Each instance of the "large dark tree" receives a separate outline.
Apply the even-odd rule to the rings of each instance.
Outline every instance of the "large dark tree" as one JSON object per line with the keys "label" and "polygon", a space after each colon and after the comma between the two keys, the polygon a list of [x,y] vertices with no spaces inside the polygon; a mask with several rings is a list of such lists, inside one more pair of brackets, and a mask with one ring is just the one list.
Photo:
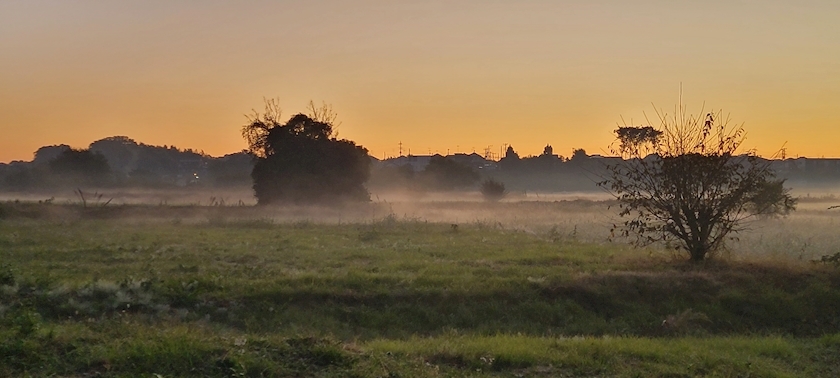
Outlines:
{"label": "large dark tree", "polygon": [[674,242],[693,261],[700,261],[722,248],[729,236],[743,228],[744,221],[752,217],[784,214],[793,209],[795,202],[783,185],[783,180],[777,180],[767,161],[757,156],[754,151],[741,151],[744,132],[742,127],[730,127],[720,112],[707,114],[703,117],[686,116],[684,108],[679,107],[674,117],[658,112],[661,127],[620,127],[616,132],[619,144],[613,151],[624,158],[620,163],[609,165],[606,181],[599,183],[615,195],[621,207],[620,215],[630,218],[615,228],[625,236],[633,237],[636,243]]}
{"label": "large dark tree", "polygon": [[284,123],[280,123],[281,113],[276,101],[268,100],[264,114],[255,113],[243,128],[242,132],[257,160],[252,171],[253,187],[259,204],[293,203],[300,204],[332,203],[346,201],[369,201],[369,194],[364,185],[370,174],[370,160],[367,150],[351,141],[336,138],[334,134],[335,115],[328,106],[316,107],[310,103],[310,114],[297,114]]}

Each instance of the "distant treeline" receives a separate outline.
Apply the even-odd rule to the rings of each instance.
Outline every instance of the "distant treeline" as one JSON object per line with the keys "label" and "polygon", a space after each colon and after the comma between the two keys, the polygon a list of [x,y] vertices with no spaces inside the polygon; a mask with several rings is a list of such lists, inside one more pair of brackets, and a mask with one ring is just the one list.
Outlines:
{"label": "distant treeline", "polygon": [[504,157],[498,161],[487,159],[475,153],[465,154],[421,156],[409,155],[383,160],[374,165],[370,185],[374,187],[385,187],[395,189],[444,190],[475,189],[483,179],[491,179],[503,183],[508,190],[519,191],[589,191],[598,190],[595,184],[601,174],[605,160],[598,156],[589,156],[583,149],[575,150],[572,156],[568,158],[554,154],[551,145],[545,147],[543,154],[521,158],[512,147],[508,148]]}
{"label": "distant treeline", "polygon": [[[413,155],[396,157],[379,161],[374,165],[369,186],[376,187],[444,190],[451,189],[475,189],[483,178],[490,178],[503,183],[508,191],[538,191],[542,192],[601,191],[595,183],[604,180],[606,167],[617,162],[621,158],[587,154],[584,149],[575,149],[569,158],[555,154],[551,146],[547,144],[542,154],[536,156],[520,157],[513,147],[508,147],[504,157],[498,161],[487,159],[475,153],[444,156],[438,155]],[[795,186],[832,187],[840,185],[840,159],[797,158],[793,159],[766,160],[779,176]],[[441,168],[443,161],[450,161],[446,166],[458,165],[468,169]]]}
{"label": "distant treeline", "polygon": [[[0,164],[0,191],[32,191],[82,187],[147,187],[156,188],[179,187],[251,187],[254,158],[249,152],[244,151],[219,157],[212,157],[202,152],[170,146],[155,146],[139,143],[125,136],[115,136],[93,142],[86,149],[73,149],[67,145],[47,146],[37,149],[31,162],[16,161],[8,164]],[[520,157],[513,147],[508,148],[503,158],[497,161],[485,158],[478,154],[428,155],[411,155],[379,160],[372,157],[371,172],[367,186],[372,190],[444,191],[477,189],[484,179],[491,178],[504,184],[508,191],[597,191],[596,182],[601,181],[607,164],[613,163],[618,158],[587,154],[583,149],[574,150],[570,157],[556,155],[550,145],[538,156]],[[788,179],[793,185],[837,185],[840,181],[840,159],[797,158],[769,161],[780,178]]]}
{"label": "distant treeline", "polygon": [[179,149],[174,146],[154,146],[136,142],[128,137],[114,136],[93,142],[86,149],[74,149],[67,145],[45,146],[37,150],[31,162],[16,161],[8,164],[0,164],[0,190],[11,191],[32,191],[81,186],[90,187],[172,187],[196,185],[227,186],[250,185],[251,180],[252,156],[244,151],[217,158],[189,149]]}

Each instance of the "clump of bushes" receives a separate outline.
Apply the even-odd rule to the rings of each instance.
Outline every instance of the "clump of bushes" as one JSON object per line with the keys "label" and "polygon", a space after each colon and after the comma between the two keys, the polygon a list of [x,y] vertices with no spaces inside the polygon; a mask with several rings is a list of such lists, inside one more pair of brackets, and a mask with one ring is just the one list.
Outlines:
{"label": "clump of bushes", "polygon": [[485,200],[493,202],[499,201],[505,197],[507,193],[504,183],[495,180],[491,178],[484,181],[481,186],[481,192]]}

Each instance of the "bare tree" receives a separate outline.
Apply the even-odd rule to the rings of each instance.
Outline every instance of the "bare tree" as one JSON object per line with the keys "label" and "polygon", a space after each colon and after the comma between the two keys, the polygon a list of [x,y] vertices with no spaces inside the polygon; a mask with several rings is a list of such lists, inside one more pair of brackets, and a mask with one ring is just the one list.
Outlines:
{"label": "bare tree", "polygon": [[337,121],[338,115],[333,109],[332,106],[324,102],[319,106],[315,105],[314,101],[310,101],[307,108],[309,118],[318,122],[332,125],[334,136],[337,137],[336,129],[340,126],[340,122]]}
{"label": "bare tree", "polygon": [[656,110],[659,127],[648,126],[640,127],[626,126],[616,129],[618,146],[613,145],[612,152],[622,157],[620,162],[608,166],[605,180],[598,184],[613,194],[619,203],[621,216],[628,219],[613,228],[613,233],[632,238],[636,245],[645,245],[660,242],[676,242],[678,249],[683,249],[692,261],[701,261],[722,248],[727,238],[743,229],[745,220],[758,215],[767,216],[785,214],[794,209],[795,201],[783,186],[784,180],[777,180],[767,160],[758,157],[754,150],[741,151],[745,133],[742,125],[730,126],[730,120],[719,111],[697,116],[687,114],[684,107],[680,104],[672,115]]}
{"label": "bare tree", "polygon": [[[248,123],[242,127],[241,134],[249,146],[249,152],[259,157],[264,157],[265,144],[269,131],[273,128],[283,124],[283,111],[279,104],[279,98],[264,98],[264,111],[261,113],[253,109],[251,114],[246,115]],[[333,110],[332,106],[324,102],[320,105],[316,105],[314,101],[310,101],[306,108],[308,117],[313,120],[320,123],[331,125],[332,129],[331,136],[338,137],[336,130],[340,124],[337,120],[338,114]]]}
{"label": "bare tree", "polygon": [[269,99],[264,97],[264,112],[260,113],[252,108],[252,114],[246,116],[248,123],[241,128],[241,134],[248,144],[250,152],[256,156],[261,157],[265,157],[265,151],[268,134],[271,129],[282,124],[282,110],[279,104],[279,99],[275,98]]}

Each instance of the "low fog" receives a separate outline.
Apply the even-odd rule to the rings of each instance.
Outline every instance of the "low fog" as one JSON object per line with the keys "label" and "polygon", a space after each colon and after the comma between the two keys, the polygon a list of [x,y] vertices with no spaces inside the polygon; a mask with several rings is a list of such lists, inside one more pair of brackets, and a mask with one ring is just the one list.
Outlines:
{"label": "low fog", "polygon": [[[404,156],[379,160],[361,154],[360,168],[370,164],[370,174],[359,173],[370,200],[343,202],[321,197],[315,206],[290,203],[258,205],[252,177],[256,156],[246,151],[217,158],[171,146],[150,146],[119,136],[94,142],[87,150],[78,150],[65,146],[46,146],[35,152],[33,161],[0,165],[0,202],[8,204],[5,217],[44,218],[60,222],[97,218],[126,222],[166,222],[250,226],[292,223],[304,225],[339,224],[360,227],[394,227],[404,222],[432,222],[508,232],[528,232],[557,242],[610,243],[625,247],[628,241],[616,237],[610,230],[627,220],[618,216],[618,207],[611,195],[596,184],[604,179],[608,162],[618,159],[589,154],[577,149],[569,159],[555,154],[549,145],[541,155],[520,158],[512,147],[498,161],[475,154]],[[783,218],[755,218],[746,223],[746,229],[727,242],[726,254],[734,258],[757,256],[806,261],[840,251],[840,241],[835,236],[840,219],[840,202],[840,172],[834,159],[795,159],[767,161],[798,200],[798,210]],[[320,179],[300,188],[304,191],[342,182]],[[492,198],[484,189],[489,181],[503,191]],[[661,254],[675,253],[658,246],[649,250]]]}
{"label": "low fog", "polygon": [[[628,248],[627,241],[610,235],[611,226],[623,222],[610,195],[602,191],[574,192],[510,192],[499,202],[487,202],[478,190],[439,192],[371,189],[371,202],[322,206],[257,206],[251,189],[247,185],[223,189],[191,187],[159,189],[145,188],[102,188],[82,189],[83,200],[78,191],[67,189],[51,191],[0,193],[0,201],[38,207],[40,213],[55,221],[72,221],[82,219],[79,208],[98,211],[106,218],[126,222],[169,222],[247,226],[251,223],[312,225],[323,224],[350,224],[360,227],[394,227],[403,222],[434,222],[508,232],[527,232],[559,242],[588,243],[615,243],[617,247]],[[793,186],[792,193],[799,198],[797,210],[786,217],[765,219],[758,218],[747,222],[747,229],[728,242],[724,253],[730,258],[762,257],[796,261],[809,261],[840,250],[840,239],[835,238],[840,219],[840,208],[828,209],[840,203],[840,188],[825,186]],[[659,247],[651,247],[658,254],[674,254]]]}

